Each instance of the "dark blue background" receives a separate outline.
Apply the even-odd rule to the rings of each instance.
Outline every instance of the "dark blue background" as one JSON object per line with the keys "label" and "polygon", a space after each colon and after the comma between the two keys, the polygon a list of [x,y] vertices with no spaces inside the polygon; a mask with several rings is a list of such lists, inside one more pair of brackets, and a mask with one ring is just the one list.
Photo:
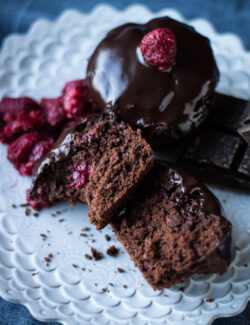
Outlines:
{"label": "dark blue background", "polygon": [[[209,19],[214,25],[219,32],[232,32],[237,34],[243,41],[246,48],[250,51],[250,0],[154,0],[133,1],[129,0],[113,0],[106,2],[120,9],[137,2],[146,5],[152,10],[156,11],[166,7],[178,9],[187,19],[198,17],[203,17]],[[11,33],[22,33],[26,32],[32,22],[42,17],[50,19],[54,19],[67,8],[74,8],[86,12],[91,11],[96,4],[103,3],[106,1],[87,0],[89,1],[79,0],[0,0],[0,44],[5,36]],[[25,307],[19,305],[8,303],[0,298],[0,325],[39,325],[44,323],[36,321],[29,313]],[[212,325],[250,325],[250,303],[244,312],[236,317],[220,319],[216,320]],[[48,323],[54,325],[57,323]]]}

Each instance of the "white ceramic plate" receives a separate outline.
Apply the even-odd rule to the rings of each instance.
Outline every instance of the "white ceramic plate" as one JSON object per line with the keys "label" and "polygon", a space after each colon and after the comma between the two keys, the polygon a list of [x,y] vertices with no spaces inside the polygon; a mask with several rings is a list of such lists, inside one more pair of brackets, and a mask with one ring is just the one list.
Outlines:
{"label": "white ceramic plate", "polygon": [[[35,318],[45,321],[56,320],[64,324],[186,324],[210,324],[215,318],[234,315],[242,311],[250,297],[250,195],[242,192],[211,188],[221,200],[228,217],[233,223],[236,243],[240,250],[229,270],[223,277],[217,275],[203,276],[194,276],[183,284],[164,291],[153,291],[142,277],[114,237],[109,227],[98,233],[90,224],[86,217],[87,208],[83,206],[69,208],[64,204],[42,211],[38,217],[25,215],[25,207],[12,208],[12,204],[19,204],[25,202],[25,190],[30,184],[30,178],[20,177],[6,158],[6,146],[0,145],[0,294],[6,300],[23,304],[27,307]],[[95,47],[109,29],[129,21],[144,22],[153,17],[167,15],[183,21],[183,17],[178,12],[171,10],[163,10],[154,14],[142,6],[133,6],[123,11],[117,11],[110,7],[101,5],[88,15],[73,11],[65,12],[55,23],[42,20],[35,23],[26,35],[13,35],[7,38],[0,54],[0,97],[6,95],[13,96],[28,95],[38,98],[42,96],[55,96],[59,93],[66,81],[84,76],[87,60]],[[239,38],[231,34],[218,34],[209,23],[203,19],[196,19],[188,22],[210,38],[221,73],[221,80],[217,90],[247,99],[250,93],[250,54],[245,51]],[[84,254],[89,253],[91,245],[104,253],[106,258],[95,262],[85,259]],[[117,258],[107,256],[106,249],[113,244],[120,248],[121,252]],[[91,227],[87,237],[80,236],[82,227]],[[50,253],[54,254],[51,263],[47,267],[44,258]],[[105,233],[113,237],[110,242],[105,241]],[[127,272],[123,273],[117,272],[117,266],[122,268]],[[54,217],[50,215],[56,211],[64,211]],[[39,234],[47,234],[45,241]]]}

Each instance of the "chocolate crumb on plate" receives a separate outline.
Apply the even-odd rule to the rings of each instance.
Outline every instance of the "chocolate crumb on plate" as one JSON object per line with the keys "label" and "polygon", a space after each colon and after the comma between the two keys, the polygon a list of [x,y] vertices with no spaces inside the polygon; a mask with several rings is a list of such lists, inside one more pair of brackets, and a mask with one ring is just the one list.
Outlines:
{"label": "chocolate crumb on plate", "polygon": [[75,264],[72,264],[72,267],[77,268],[79,267]]}
{"label": "chocolate crumb on plate", "polygon": [[89,227],[85,227],[80,230],[84,231],[89,231],[91,229]]}
{"label": "chocolate crumb on plate", "polygon": [[62,222],[66,221],[64,220],[66,219],[60,219],[57,221]]}
{"label": "chocolate crumb on plate", "polygon": [[26,216],[30,216],[31,212],[31,209],[27,207],[25,210],[25,214]]}
{"label": "chocolate crumb on plate", "polygon": [[113,245],[111,246],[107,249],[107,253],[109,256],[116,257],[119,253],[119,249],[117,248]]}
{"label": "chocolate crumb on plate", "polygon": [[16,204],[12,204],[13,209],[14,208],[17,208]]}
{"label": "chocolate crumb on plate", "polygon": [[91,260],[93,259],[91,255],[87,254],[84,255],[86,259]]}
{"label": "chocolate crumb on plate", "polygon": [[120,273],[124,273],[125,271],[125,270],[119,267],[118,266],[117,271]]}
{"label": "chocolate crumb on plate", "polygon": [[110,236],[106,234],[105,237],[106,240],[109,241],[111,240],[111,237]]}
{"label": "chocolate crumb on plate", "polygon": [[30,205],[27,203],[22,203],[24,204],[20,204],[20,207],[28,207]]}
{"label": "chocolate crumb on plate", "polygon": [[206,299],[206,303],[207,302],[211,303],[215,301],[214,300],[213,298],[210,298]]}
{"label": "chocolate crumb on plate", "polygon": [[126,289],[127,287],[128,286],[124,284],[123,287],[124,288]]}
{"label": "chocolate crumb on plate", "polygon": [[99,260],[103,258],[103,253],[99,252],[93,247],[91,247],[91,251],[92,255],[95,260]]}

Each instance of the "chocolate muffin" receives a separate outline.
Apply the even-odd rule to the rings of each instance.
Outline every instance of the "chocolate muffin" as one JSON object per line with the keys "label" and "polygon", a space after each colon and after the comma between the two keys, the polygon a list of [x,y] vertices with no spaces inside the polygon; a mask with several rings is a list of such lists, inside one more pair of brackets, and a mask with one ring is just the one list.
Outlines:
{"label": "chocolate muffin", "polygon": [[219,78],[219,73],[210,44],[208,39],[195,31],[195,29],[168,17],[163,17],[152,20],[145,24],[135,24],[131,23],[123,25],[110,31],[97,47],[89,60],[87,71],[87,80],[90,90],[90,96],[96,105],[104,112],[111,110],[116,112],[126,122],[134,128],[141,128],[145,136],[165,143],[180,138],[189,133],[205,119],[208,113],[214,90]]}
{"label": "chocolate muffin", "polygon": [[232,257],[231,248],[231,223],[224,217],[220,203],[210,191],[179,166],[158,161],[149,175],[128,205],[120,214],[120,221],[112,223],[112,227],[121,242],[150,285],[155,289],[163,289],[184,281],[188,277],[193,274],[208,273],[216,273],[223,274],[227,269]]}
{"label": "chocolate muffin", "polygon": [[100,116],[93,116],[87,119],[77,126],[65,131],[58,140],[54,147],[37,166],[31,190],[29,194],[29,199],[30,203],[45,205],[50,204],[62,200],[68,200],[71,205],[79,201],[87,204],[90,209],[89,216],[91,222],[96,225],[97,229],[100,229],[110,222],[120,209],[126,202],[145,175],[149,172],[153,165],[154,156],[152,150],[149,145],[141,136],[141,130],[133,131],[130,126],[123,122],[119,122],[113,114],[105,114]]}

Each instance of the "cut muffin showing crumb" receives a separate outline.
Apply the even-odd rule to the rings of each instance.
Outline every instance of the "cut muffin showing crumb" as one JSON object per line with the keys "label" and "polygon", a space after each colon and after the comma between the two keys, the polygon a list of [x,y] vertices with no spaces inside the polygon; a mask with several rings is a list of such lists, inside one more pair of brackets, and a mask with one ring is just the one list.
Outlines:
{"label": "cut muffin showing crumb", "polygon": [[108,224],[124,205],[131,196],[138,185],[153,166],[154,156],[153,152],[149,144],[142,138],[140,130],[133,131],[130,126],[123,122],[119,122],[113,114],[106,114],[99,116],[93,116],[87,119],[77,126],[67,130],[63,133],[57,142],[54,147],[40,163],[36,169],[31,190],[28,194],[28,201],[30,205],[36,208],[49,205],[60,200],[68,200],[71,205],[79,201],[87,204],[90,210],[88,215],[91,222],[96,225],[97,229],[101,229]]}
{"label": "cut muffin showing crumb", "polygon": [[192,274],[209,273],[216,273],[223,274],[227,269],[232,257],[231,246],[231,223],[223,217],[223,213],[219,202],[211,192],[179,166],[157,162],[150,174],[124,210],[120,214],[121,220],[112,223],[113,230],[127,251],[150,285],[155,289],[163,289],[182,282]]}

